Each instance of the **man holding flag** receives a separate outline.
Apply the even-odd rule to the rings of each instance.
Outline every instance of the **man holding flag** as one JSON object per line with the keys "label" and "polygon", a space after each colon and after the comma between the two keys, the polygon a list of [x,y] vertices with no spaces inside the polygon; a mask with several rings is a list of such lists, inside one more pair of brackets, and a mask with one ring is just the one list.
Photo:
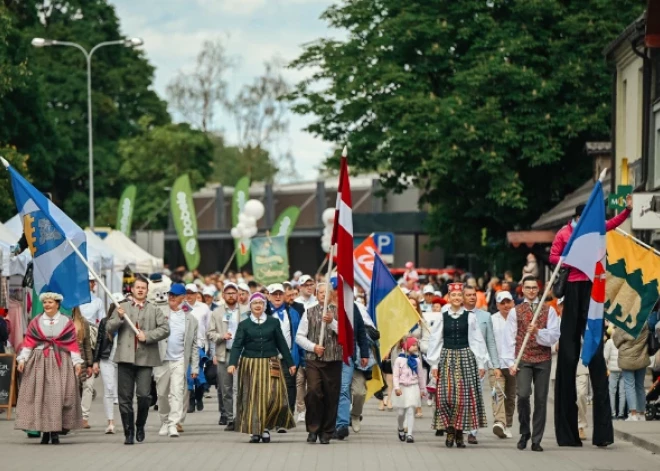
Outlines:
{"label": "man holding flag", "polygon": [[555,429],[558,446],[582,446],[578,430],[578,415],[576,385],[576,372],[581,346],[581,337],[584,336],[582,360],[589,369],[593,392],[593,417],[594,431],[592,443],[597,446],[606,446],[613,443],[613,431],[608,391],[607,370],[603,355],[603,336],[606,260],[606,250],[605,233],[615,229],[627,219],[632,209],[632,197],[628,195],[626,209],[611,220],[605,221],[604,196],[601,183],[604,173],[597,182],[587,203],[576,208],[574,218],[557,233],[551,249],[550,263],[566,265],[569,269],[564,296],[564,308],[561,323],[555,390]]}

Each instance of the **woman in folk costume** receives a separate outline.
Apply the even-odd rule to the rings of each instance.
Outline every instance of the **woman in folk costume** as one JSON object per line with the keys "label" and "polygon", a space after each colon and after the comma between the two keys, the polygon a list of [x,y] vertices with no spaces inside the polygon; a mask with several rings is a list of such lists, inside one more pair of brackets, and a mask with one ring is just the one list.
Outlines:
{"label": "woman in folk costume", "polygon": [[486,345],[473,312],[465,310],[463,306],[463,283],[451,283],[449,287],[449,301],[450,305],[434,328],[430,338],[427,358],[432,370],[433,376],[437,378],[436,411],[433,427],[437,430],[446,429],[446,447],[453,447],[455,441],[458,448],[465,448],[463,431],[487,427],[487,422],[482,395],[480,379],[485,375],[485,366],[488,360]]}
{"label": "woman in folk costume", "polygon": [[289,349],[281,329],[279,319],[265,315],[266,297],[257,291],[249,299],[250,311],[249,318],[239,324],[231,351],[228,374],[233,375],[238,365],[238,388],[236,406],[235,431],[251,434],[250,443],[270,442],[270,430],[276,427],[287,429],[295,428],[295,421],[289,408],[286,385],[279,356],[291,375],[295,377],[296,369]]}
{"label": "woman in folk costume", "polygon": [[[93,352],[91,346],[91,340],[90,325],[88,321],[83,317],[79,307],[75,307],[72,311],[72,321],[75,327],[78,346],[83,362],[79,379],[79,383],[81,395],[82,397],[82,390],[86,379],[92,376],[93,372]],[[83,419],[83,428],[89,428],[87,420]]]}
{"label": "woman in folk costume", "polygon": [[19,372],[23,373],[17,404],[15,428],[43,432],[41,444],[59,444],[59,433],[82,428],[82,414],[78,380],[83,362],[78,345],[74,323],[59,312],[62,296],[57,293],[44,293],[39,296],[45,311],[32,320],[28,326],[22,349],[17,359]]}

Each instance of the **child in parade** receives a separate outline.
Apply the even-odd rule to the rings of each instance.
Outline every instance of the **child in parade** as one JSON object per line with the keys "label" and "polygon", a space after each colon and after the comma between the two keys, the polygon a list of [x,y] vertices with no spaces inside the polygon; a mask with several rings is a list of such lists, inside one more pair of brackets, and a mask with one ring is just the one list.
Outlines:
{"label": "child in parade", "polygon": [[414,443],[413,433],[416,408],[421,407],[421,399],[426,396],[426,375],[423,370],[421,361],[418,355],[419,351],[418,340],[412,336],[404,340],[404,352],[400,353],[393,365],[393,376],[394,394],[392,398],[392,402],[398,413],[398,434],[399,440],[409,443]]}

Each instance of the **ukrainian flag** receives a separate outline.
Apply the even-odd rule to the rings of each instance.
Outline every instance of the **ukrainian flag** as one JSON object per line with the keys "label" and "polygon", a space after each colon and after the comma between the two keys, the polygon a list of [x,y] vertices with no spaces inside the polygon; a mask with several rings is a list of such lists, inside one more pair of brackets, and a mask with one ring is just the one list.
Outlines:
{"label": "ukrainian flag", "polygon": [[[380,333],[379,348],[381,358],[391,350],[420,320],[418,314],[391,274],[389,270],[379,255],[375,254],[371,287],[371,295],[369,301],[369,313]],[[382,372],[377,364],[373,369],[373,379],[367,383],[367,398],[383,388]]]}

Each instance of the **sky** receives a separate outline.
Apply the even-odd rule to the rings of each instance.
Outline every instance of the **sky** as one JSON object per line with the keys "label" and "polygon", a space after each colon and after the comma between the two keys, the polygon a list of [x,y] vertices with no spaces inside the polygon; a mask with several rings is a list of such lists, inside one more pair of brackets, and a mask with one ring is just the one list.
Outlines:
{"label": "sky", "polygon": [[[156,67],[154,85],[158,94],[166,100],[166,85],[181,71],[191,71],[194,67],[196,56],[205,40],[224,39],[228,54],[239,59],[238,68],[226,75],[230,96],[234,96],[243,84],[249,83],[264,71],[264,62],[276,57],[289,61],[298,57],[303,44],[322,37],[337,37],[337,32],[328,28],[326,23],[319,19],[322,12],[332,4],[332,0],[110,0],[119,16],[123,34],[129,37],[141,37],[144,41],[143,48],[151,64]],[[331,150],[331,145],[301,130],[314,119],[291,114],[289,135],[282,146],[291,148],[300,181],[316,180],[318,167]],[[230,144],[235,140],[235,126],[226,112],[221,112],[216,122]],[[311,73],[308,71],[284,70],[283,75],[292,84]],[[286,175],[279,175],[277,180],[289,180]],[[170,109],[176,121],[179,117]]]}

